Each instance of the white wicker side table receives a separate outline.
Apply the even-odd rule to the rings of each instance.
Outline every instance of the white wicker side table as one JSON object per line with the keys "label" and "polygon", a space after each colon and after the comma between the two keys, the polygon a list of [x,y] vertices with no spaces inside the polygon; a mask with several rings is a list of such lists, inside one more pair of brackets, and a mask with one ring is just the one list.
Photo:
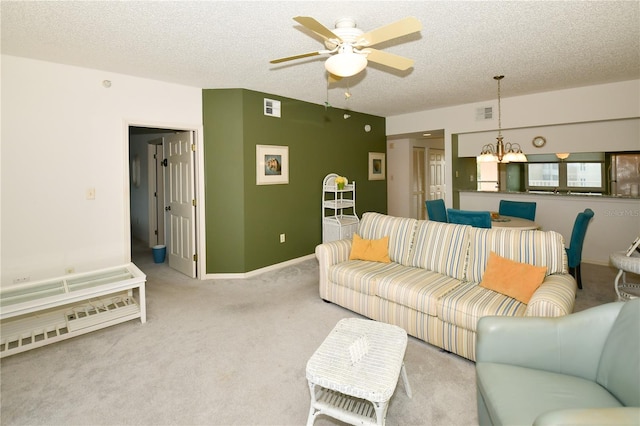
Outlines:
{"label": "white wicker side table", "polygon": [[311,395],[311,403],[307,425],[312,425],[318,415],[323,414],[353,425],[384,425],[389,402],[395,390],[398,379],[401,373],[407,395],[411,398],[411,392],[403,361],[407,343],[407,332],[399,327],[370,320],[348,318],[340,321],[308,361],[306,369],[306,373]]}
{"label": "white wicker side table", "polygon": [[[631,272],[636,274],[640,274],[640,256],[635,251],[628,257],[624,251],[612,253],[610,256],[611,263],[614,267],[619,268],[618,274],[616,276],[614,284],[619,301],[625,301],[634,298],[640,297],[640,283],[632,283],[626,281],[626,272]],[[622,282],[619,281],[622,277]]]}

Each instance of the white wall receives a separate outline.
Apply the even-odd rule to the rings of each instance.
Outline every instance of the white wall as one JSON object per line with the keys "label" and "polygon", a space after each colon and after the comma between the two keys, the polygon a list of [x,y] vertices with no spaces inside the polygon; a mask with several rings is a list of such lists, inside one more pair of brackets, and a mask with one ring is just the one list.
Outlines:
{"label": "white wall", "polygon": [[[33,280],[63,275],[68,267],[78,272],[130,262],[129,232],[128,125],[158,127],[202,129],[202,88],[189,87],[106,72],[2,55],[1,168],[1,285],[11,285],[16,278],[29,277]],[[95,187],[96,199],[91,201],[86,199],[86,190]],[[103,87],[102,80],[111,80],[111,88]]]}
{"label": "white wall", "polygon": [[140,165],[140,180],[138,186],[134,185],[132,176],[130,176],[129,184],[130,198],[130,213],[131,233],[132,237],[149,244],[149,209],[150,209],[148,197],[149,189],[148,142],[149,139],[157,138],[157,136],[141,135],[131,135],[129,139],[130,148],[129,163],[130,171],[133,170],[133,161],[137,155]]}
{"label": "white wall", "polygon": [[[640,119],[623,119],[581,123],[573,123],[561,125],[531,127],[502,131],[505,142],[518,143],[526,154],[552,154],[560,152],[575,153],[613,151],[635,151],[640,150]],[[495,143],[497,132],[491,131],[460,134],[458,138],[460,157],[476,157],[486,143]],[[533,146],[532,141],[535,136],[544,136],[547,142],[543,147],[537,148]]]}
{"label": "white wall", "polygon": [[388,207],[387,214],[400,217],[410,217],[410,189],[411,185],[409,167],[411,163],[412,153],[412,139],[396,139],[387,142],[387,152],[386,156],[387,168],[387,203]]}

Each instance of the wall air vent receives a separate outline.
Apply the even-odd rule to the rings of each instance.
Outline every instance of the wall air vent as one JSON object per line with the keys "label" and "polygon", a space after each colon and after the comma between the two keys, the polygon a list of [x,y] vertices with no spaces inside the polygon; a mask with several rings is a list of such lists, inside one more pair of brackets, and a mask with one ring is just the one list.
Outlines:
{"label": "wall air vent", "polygon": [[280,101],[264,98],[264,115],[276,117],[281,117],[281,103]]}
{"label": "wall air vent", "polygon": [[493,118],[493,108],[491,107],[481,107],[476,109],[476,121],[480,121],[489,120]]}

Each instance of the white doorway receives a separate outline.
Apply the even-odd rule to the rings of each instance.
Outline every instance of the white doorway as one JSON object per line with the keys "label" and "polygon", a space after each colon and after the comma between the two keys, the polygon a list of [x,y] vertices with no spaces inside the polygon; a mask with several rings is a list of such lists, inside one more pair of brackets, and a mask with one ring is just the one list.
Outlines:
{"label": "white doorway", "polygon": [[446,197],[445,154],[444,129],[440,129],[400,135],[389,136],[387,140],[387,213],[393,216],[423,219],[427,217],[425,202],[433,197]]}
{"label": "white doorway", "polygon": [[446,174],[445,155],[444,150],[434,149],[429,149],[429,200],[440,199],[445,199],[446,195]]}
{"label": "white doorway", "polygon": [[[130,162],[129,175],[131,184],[129,197],[130,235],[129,241],[142,240],[150,247],[160,243],[166,245],[168,266],[194,279],[198,274],[196,205],[197,181],[196,164],[200,164],[195,144],[195,131],[129,126],[129,158],[145,157],[135,163],[145,164],[135,167]],[[137,173],[141,168],[143,179],[133,179],[132,172]],[[133,185],[133,181],[142,181],[137,186]]]}
{"label": "white doorway", "polygon": [[413,217],[423,221],[426,217],[425,199],[426,201],[426,179],[425,166],[426,148],[419,146],[413,146],[412,151],[411,178],[411,200],[413,213]]}

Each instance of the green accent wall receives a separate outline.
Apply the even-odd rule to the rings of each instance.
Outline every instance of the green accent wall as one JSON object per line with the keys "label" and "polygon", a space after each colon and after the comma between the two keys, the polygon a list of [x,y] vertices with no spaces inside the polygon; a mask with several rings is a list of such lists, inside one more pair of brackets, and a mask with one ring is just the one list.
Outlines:
{"label": "green accent wall", "polygon": [[[386,181],[368,181],[368,152],[386,152],[386,131],[384,118],[320,105],[244,89],[203,89],[206,256],[206,273],[243,273],[311,254],[322,239],[321,214],[322,180],[329,173],[336,173],[356,182],[356,211],[360,218],[365,211],[387,212]],[[256,145],[270,145],[289,146],[289,183],[278,185],[256,185]],[[264,98],[281,101],[281,118],[265,116],[263,112]],[[286,243],[279,243],[279,236],[286,233]],[[370,133],[363,130],[366,123],[372,127]],[[350,115],[349,119],[342,118],[346,112]]]}

